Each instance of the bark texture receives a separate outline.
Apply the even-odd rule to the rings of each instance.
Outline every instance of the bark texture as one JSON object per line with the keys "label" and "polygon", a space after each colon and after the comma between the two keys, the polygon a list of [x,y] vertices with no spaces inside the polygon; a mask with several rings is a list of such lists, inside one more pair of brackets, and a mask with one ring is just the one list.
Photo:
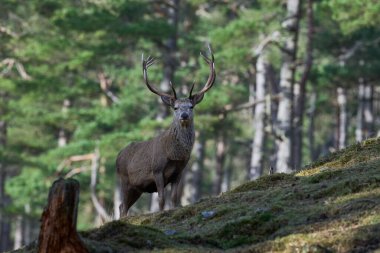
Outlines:
{"label": "bark texture", "polygon": [[224,166],[226,151],[226,146],[225,135],[224,137],[222,132],[217,138],[216,143],[216,156],[215,161],[216,159],[216,166],[215,164],[216,170],[216,177],[214,181],[213,188],[213,192],[215,195],[219,195],[221,193],[223,180],[224,170]]}
{"label": "bark texture", "polygon": [[364,140],[374,135],[374,129],[373,100],[373,94],[372,96],[373,91],[372,86],[367,83],[362,77],[359,81],[358,92],[358,106],[356,128],[355,134],[357,143]]}
{"label": "bark texture", "polygon": [[276,131],[280,137],[276,141],[278,153],[277,154],[276,172],[290,173],[292,170],[292,166],[291,162],[292,158],[292,141],[293,131],[292,127],[293,109],[293,101],[294,77],[296,65],[296,58],[298,35],[300,12],[300,0],[287,0],[287,16],[282,25],[284,29],[285,44],[283,48],[283,53],[282,57],[283,61],[280,74],[280,94],[281,98],[279,102]]}
{"label": "bark texture", "polygon": [[[4,212],[4,208],[9,205],[11,200],[5,191],[5,183],[8,177],[7,166],[8,166],[4,160],[0,160],[0,243],[0,252],[8,251],[12,249],[12,244],[10,236],[11,232],[11,228],[10,217]],[[5,149],[7,141],[7,122],[4,120],[0,120],[0,150]],[[6,112],[5,106],[0,105],[0,116],[5,114]],[[5,94],[0,93],[0,97],[4,102],[7,98]]]}
{"label": "bark texture", "polygon": [[313,47],[312,43],[313,41],[313,0],[307,0],[307,5],[306,10],[308,31],[307,31],[306,54],[306,58],[304,68],[301,79],[299,83],[299,95],[296,100],[295,112],[294,125],[294,148],[293,152],[294,168],[297,170],[301,168],[302,164],[302,157],[303,135],[303,123],[305,106],[306,90],[307,92],[306,86],[310,73],[312,67],[313,59],[313,53],[312,55]]}
{"label": "bark texture", "polygon": [[79,197],[79,184],[76,180],[70,179],[66,180],[62,179],[58,179],[53,184],[50,190],[48,200],[48,204],[43,213],[41,219],[41,228],[38,241],[38,253],[88,253],[76,230],[77,216],[77,212]]}
{"label": "bark texture", "polygon": [[338,117],[337,142],[337,147],[338,149],[342,149],[347,146],[347,131],[348,125],[347,104],[347,96],[346,91],[343,87],[338,87],[337,90],[338,113]]}
{"label": "bark texture", "polygon": [[[250,181],[258,178],[262,175],[263,167],[263,160],[265,132],[265,113],[266,115],[265,103],[260,103],[255,106],[254,111],[254,117],[252,125],[254,132],[252,143],[252,147],[250,167]],[[256,90],[255,95],[256,101],[260,101],[265,99],[266,89],[266,63],[265,54],[263,53],[259,55],[256,64]]]}

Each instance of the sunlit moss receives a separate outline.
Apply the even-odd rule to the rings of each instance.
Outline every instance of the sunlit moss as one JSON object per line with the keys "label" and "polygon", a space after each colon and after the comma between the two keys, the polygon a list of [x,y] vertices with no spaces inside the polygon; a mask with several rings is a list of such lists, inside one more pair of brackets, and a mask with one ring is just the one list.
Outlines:
{"label": "sunlit moss", "polygon": [[[193,205],[157,213],[133,216],[122,220],[106,224],[100,228],[81,233],[85,242],[91,252],[155,251],[160,252],[218,252],[227,250],[245,252],[367,252],[380,248],[380,175],[380,142],[378,138],[365,141],[333,154],[302,170],[293,174],[273,174],[247,183],[217,197],[203,199]],[[214,214],[206,217],[201,213],[205,211]],[[32,252],[25,249],[20,252]]]}

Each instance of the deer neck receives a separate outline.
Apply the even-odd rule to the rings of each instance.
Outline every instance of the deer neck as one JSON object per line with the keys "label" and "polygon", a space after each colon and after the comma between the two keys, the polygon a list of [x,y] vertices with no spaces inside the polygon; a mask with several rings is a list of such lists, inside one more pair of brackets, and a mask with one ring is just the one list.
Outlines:
{"label": "deer neck", "polygon": [[195,137],[193,121],[191,120],[186,126],[181,124],[179,121],[173,121],[168,131],[169,133],[169,148],[167,149],[169,158],[173,160],[184,160],[189,159],[192,149]]}

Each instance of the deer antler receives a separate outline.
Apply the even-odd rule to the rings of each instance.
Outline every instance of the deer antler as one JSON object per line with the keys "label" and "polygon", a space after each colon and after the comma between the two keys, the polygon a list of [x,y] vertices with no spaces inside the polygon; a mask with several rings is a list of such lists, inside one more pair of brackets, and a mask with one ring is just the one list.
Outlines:
{"label": "deer antler", "polygon": [[171,88],[173,92],[174,96],[160,91],[154,87],[149,84],[147,70],[151,65],[153,65],[156,60],[156,59],[150,56],[149,55],[145,61],[144,56],[142,53],[142,62],[143,74],[145,82],[149,90],[154,93],[162,97],[165,97],[169,99],[177,99],[177,96],[173,85],[172,82],[170,82]]}
{"label": "deer antler", "polygon": [[213,85],[215,81],[216,74],[215,72],[214,57],[210,44],[208,44],[208,48],[211,58],[208,58],[204,53],[200,52],[200,54],[208,65],[209,65],[210,69],[210,72],[209,77],[206,83],[202,89],[194,95],[192,94],[194,86],[195,83],[194,82],[191,88],[189,98],[192,99],[197,97],[202,98],[205,92],[207,92]]}

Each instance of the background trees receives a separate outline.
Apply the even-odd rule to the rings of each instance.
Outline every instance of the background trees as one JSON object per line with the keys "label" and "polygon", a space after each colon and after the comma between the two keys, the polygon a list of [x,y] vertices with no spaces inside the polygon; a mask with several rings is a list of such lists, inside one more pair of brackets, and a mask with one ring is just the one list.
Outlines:
{"label": "background trees", "polygon": [[[170,123],[171,119],[151,93],[144,87],[141,71],[141,53],[150,54],[159,58],[158,64],[152,68],[152,81],[165,89],[169,78],[185,95],[194,80],[198,88],[207,78],[208,69],[198,56],[200,50],[205,50],[205,42],[211,42],[215,52],[217,75],[216,85],[196,109],[197,142],[183,184],[183,204],[196,201],[200,198],[225,191],[247,180],[269,173],[271,167],[274,172],[290,172],[331,151],[379,133],[379,102],[380,32],[377,24],[380,5],[375,1],[332,0],[328,1],[297,0],[281,1],[134,1],[23,1],[3,0],[0,12],[0,219],[1,251],[27,243],[36,236],[39,216],[45,202],[48,187],[57,176],[74,177],[81,182],[80,228],[92,227],[116,216],[119,196],[115,176],[114,160],[119,151],[131,141],[149,139]],[[150,211],[150,196],[146,195],[133,208],[132,212],[138,213]]]}

